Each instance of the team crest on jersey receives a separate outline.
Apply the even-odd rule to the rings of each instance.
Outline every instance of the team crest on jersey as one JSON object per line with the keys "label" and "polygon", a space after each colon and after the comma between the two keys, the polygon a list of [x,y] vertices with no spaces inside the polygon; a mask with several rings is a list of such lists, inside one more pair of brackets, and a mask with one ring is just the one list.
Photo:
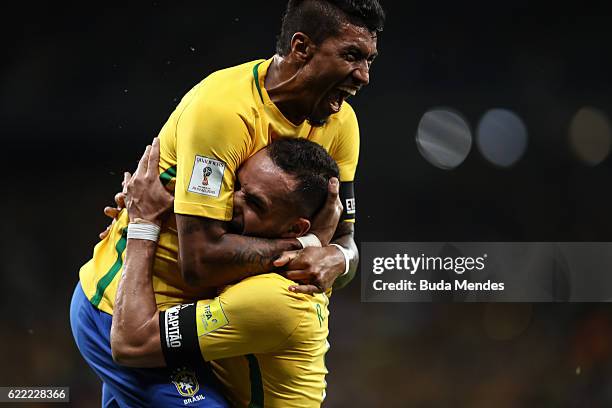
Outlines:
{"label": "team crest on jersey", "polygon": [[222,308],[219,297],[209,301],[201,301],[197,303],[196,317],[197,331],[198,337],[212,332],[228,324],[229,322]]}
{"label": "team crest on jersey", "polygon": [[183,367],[175,371],[172,376],[171,380],[175,386],[179,394],[184,397],[193,397],[199,390],[199,384],[196,376],[194,372]]}
{"label": "team crest on jersey", "polygon": [[198,155],[196,155],[195,158],[192,173],[187,191],[193,193],[209,196],[217,197],[219,196],[226,164],[219,160],[214,159]]}

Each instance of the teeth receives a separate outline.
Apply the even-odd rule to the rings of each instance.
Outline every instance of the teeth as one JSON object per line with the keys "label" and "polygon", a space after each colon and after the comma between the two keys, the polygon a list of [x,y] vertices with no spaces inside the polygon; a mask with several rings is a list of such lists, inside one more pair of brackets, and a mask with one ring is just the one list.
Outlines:
{"label": "teeth", "polygon": [[337,88],[344,92],[345,92],[353,96],[355,96],[357,92],[357,90],[353,88],[342,86],[341,86]]}

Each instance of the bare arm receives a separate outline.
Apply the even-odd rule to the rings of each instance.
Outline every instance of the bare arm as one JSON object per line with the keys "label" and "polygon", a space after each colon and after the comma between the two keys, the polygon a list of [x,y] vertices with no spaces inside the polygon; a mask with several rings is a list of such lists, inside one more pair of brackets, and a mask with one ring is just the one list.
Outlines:
{"label": "bare arm", "polygon": [[[143,367],[155,367],[164,366],[165,362],[161,347],[159,321],[159,313],[156,303],[152,281],[153,263],[157,242],[141,239],[128,238],[126,250],[126,257],[117,293],[111,330],[111,347],[114,360],[121,365]],[[163,215],[172,207],[173,198],[163,187],[158,179],[157,164],[159,160],[159,140],[155,139],[152,146],[148,146],[132,179],[126,172],[124,183],[126,195],[126,206],[131,223],[140,218],[160,227]]]}
{"label": "bare arm", "polygon": [[[216,287],[241,280],[249,276],[273,271],[276,266],[274,262],[283,252],[301,249],[301,244],[295,238],[283,239],[265,239],[227,233],[227,223],[204,218],[176,214],[177,222],[182,275],[186,282],[192,285],[202,287]],[[314,218],[310,232],[314,233],[325,245],[330,242],[335,231],[342,209],[338,196],[339,183],[336,178],[329,182],[328,196],[325,205]]]}
{"label": "bare arm", "polygon": [[161,347],[159,320],[159,313],[155,299],[152,282],[153,260],[157,243],[150,241],[129,239],[126,248],[126,260],[117,292],[111,331],[111,348],[114,361],[123,366],[138,367],[160,367],[166,365]]}
{"label": "bare arm", "polygon": [[221,221],[198,217],[176,214],[178,231],[181,269],[183,277],[188,284],[203,287],[217,287],[244,279],[249,276],[268,272],[274,269],[273,261],[283,252],[301,248],[301,244],[295,238],[283,239],[265,239],[232,234],[227,232],[227,223]]}
{"label": "bare arm", "polygon": [[[192,286],[204,291],[238,281],[252,275],[273,271],[279,266],[274,264],[275,260],[285,252],[301,249],[301,244],[295,238],[279,239],[267,239],[243,236],[229,233],[227,229],[228,223],[208,218],[176,214],[179,244],[179,266],[184,280]],[[329,182],[327,202],[312,221],[310,232],[316,235],[325,246],[329,243],[337,228],[342,208],[338,195],[340,186],[336,178]],[[337,273],[330,280],[329,268],[345,262],[343,258],[332,263],[330,259],[322,265],[324,273],[328,278],[323,280],[322,291],[332,286]],[[115,197],[118,207],[122,206],[125,194],[125,190]],[[108,207],[104,212],[110,216],[115,217],[118,209]],[[338,250],[332,247],[330,253],[337,255]],[[107,234],[108,228],[101,236]],[[165,190],[160,193],[167,194]]]}
{"label": "bare arm", "polygon": [[359,254],[358,249],[354,240],[354,224],[349,222],[341,222],[337,229],[336,234],[332,242],[341,246],[348,250],[352,257],[350,258],[349,267],[347,274],[343,276],[339,276],[335,281],[333,285],[333,289],[340,289],[344,287],[353,280],[356,274],[359,261]]}

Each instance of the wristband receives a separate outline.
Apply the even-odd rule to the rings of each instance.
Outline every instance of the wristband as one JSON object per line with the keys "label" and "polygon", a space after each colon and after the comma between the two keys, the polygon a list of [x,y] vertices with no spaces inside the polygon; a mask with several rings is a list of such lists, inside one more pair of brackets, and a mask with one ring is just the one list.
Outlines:
{"label": "wristband", "polygon": [[322,247],[321,243],[317,236],[314,234],[310,233],[306,235],[301,237],[297,237],[296,239],[301,243],[302,247],[302,248],[311,247]]}
{"label": "wristband", "polygon": [[153,222],[142,218],[135,218],[135,219],[131,221],[131,223],[138,224],[143,224],[156,225],[158,225]]}
{"label": "wristband", "polygon": [[349,252],[353,252],[351,250],[347,249],[342,246],[338,244],[333,243],[329,245],[331,246],[335,246],[340,250],[344,257],[345,261],[345,269],[342,275],[339,276],[344,276],[348,274],[350,262],[351,253]]}
{"label": "wristband", "polygon": [[154,224],[148,223],[136,223],[132,222],[128,224],[127,233],[127,239],[133,239],[148,240],[152,241],[157,242],[160,234],[160,227]]}

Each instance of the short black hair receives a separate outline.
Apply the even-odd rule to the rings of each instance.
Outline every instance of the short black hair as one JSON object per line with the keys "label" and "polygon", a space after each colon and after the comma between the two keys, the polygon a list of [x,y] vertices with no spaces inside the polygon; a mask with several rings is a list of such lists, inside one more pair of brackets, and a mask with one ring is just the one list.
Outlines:
{"label": "short black hair", "polygon": [[335,161],[322,146],[306,139],[298,138],[280,137],[272,142],[267,148],[267,152],[273,163],[283,171],[295,177],[299,181],[295,192],[296,196],[294,201],[299,205],[300,215],[308,218],[315,214],[322,207],[327,196],[329,178],[334,177],[339,177],[339,170]]}
{"label": "short black hair", "polygon": [[276,53],[285,57],[291,50],[291,39],[296,32],[302,32],[310,37],[313,42],[318,45],[326,39],[339,34],[342,23],[346,22],[366,28],[373,33],[381,32],[384,26],[385,14],[378,0],[289,0],[286,11],[282,19],[281,31],[277,39]]}

